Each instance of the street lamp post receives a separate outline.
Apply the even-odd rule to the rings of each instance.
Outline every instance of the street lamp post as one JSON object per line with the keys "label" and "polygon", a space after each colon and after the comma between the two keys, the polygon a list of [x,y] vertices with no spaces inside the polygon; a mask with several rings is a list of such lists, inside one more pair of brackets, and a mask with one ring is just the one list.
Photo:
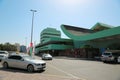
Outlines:
{"label": "street lamp post", "polygon": [[37,10],[29,10],[32,11],[33,15],[32,13],[32,23],[31,32],[31,36],[30,49],[30,56],[32,56],[33,49],[33,45],[32,41],[33,37],[33,28],[34,16],[34,12],[37,12]]}

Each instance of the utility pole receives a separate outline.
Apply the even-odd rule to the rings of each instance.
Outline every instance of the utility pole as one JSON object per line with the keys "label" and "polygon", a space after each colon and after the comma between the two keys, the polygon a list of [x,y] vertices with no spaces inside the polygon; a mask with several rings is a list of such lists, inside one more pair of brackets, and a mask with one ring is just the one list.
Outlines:
{"label": "utility pole", "polygon": [[30,56],[32,56],[33,48],[33,41],[32,43],[33,37],[33,29],[34,17],[34,13],[38,11],[36,10],[31,10],[33,9],[29,10],[32,12],[32,21],[31,32],[31,36],[30,49]]}

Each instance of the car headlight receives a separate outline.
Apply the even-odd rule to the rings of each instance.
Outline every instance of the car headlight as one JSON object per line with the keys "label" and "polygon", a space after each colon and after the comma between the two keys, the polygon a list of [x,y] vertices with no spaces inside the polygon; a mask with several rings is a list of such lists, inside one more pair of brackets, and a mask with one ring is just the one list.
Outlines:
{"label": "car headlight", "polygon": [[35,64],[33,65],[39,66],[42,64]]}

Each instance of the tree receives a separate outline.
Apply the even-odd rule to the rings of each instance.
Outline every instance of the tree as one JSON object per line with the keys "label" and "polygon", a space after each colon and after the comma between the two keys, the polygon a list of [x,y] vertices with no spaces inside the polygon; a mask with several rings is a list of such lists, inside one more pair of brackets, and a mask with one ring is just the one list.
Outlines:
{"label": "tree", "polygon": [[16,46],[11,44],[8,42],[4,44],[0,44],[0,50],[12,51],[16,51],[17,49],[17,47]]}
{"label": "tree", "polygon": [[0,50],[4,49],[3,48],[3,44],[0,44]]}

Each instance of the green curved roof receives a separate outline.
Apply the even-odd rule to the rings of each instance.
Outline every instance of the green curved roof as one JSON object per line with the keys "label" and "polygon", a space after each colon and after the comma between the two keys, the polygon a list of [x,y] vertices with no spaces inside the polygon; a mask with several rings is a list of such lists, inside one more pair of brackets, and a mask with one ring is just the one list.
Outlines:
{"label": "green curved roof", "polygon": [[91,29],[95,31],[101,31],[107,29],[113,28],[115,27],[107,24],[106,24],[98,22],[98,23],[95,24]]}
{"label": "green curved roof", "polygon": [[[74,40],[84,41],[97,39],[102,38],[108,37],[111,36],[119,35],[120,37],[120,26],[108,29],[96,32],[95,32],[90,29],[86,30],[88,29],[84,29],[87,31],[85,32],[81,30],[81,28],[76,27],[78,28],[74,27],[75,28],[77,29],[69,30],[70,29],[66,28],[66,25],[61,25],[61,28],[64,33],[69,37]],[[79,35],[77,35],[75,34],[79,32],[83,33]],[[74,26],[67,26],[69,27],[73,27]],[[89,30],[90,30],[90,31],[89,32]],[[74,32],[74,33],[73,34],[73,32]]]}

